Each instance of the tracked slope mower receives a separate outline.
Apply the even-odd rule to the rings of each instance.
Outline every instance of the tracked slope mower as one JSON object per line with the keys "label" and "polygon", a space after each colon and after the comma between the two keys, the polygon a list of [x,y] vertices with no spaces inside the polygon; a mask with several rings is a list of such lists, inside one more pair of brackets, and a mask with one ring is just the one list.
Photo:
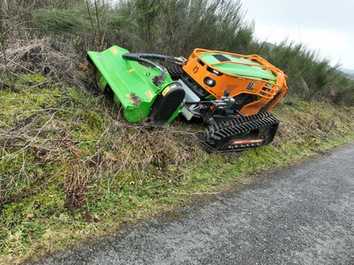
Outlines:
{"label": "tracked slope mower", "polygon": [[97,81],[100,91],[110,90],[113,94],[115,102],[121,105],[124,117],[129,123],[148,123],[154,125],[161,125],[170,124],[180,115],[189,121],[196,120],[202,121],[206,126],[205,132],[198,136],[208,151],[225,152],[236,152],[269,144],[273,141],[279,122],[270,112],[287,93],[286,75],[280,70],[261,57],[256,55],[247,56],[228,52],[200,49],[195,49],[188,59],[181,57],[173,57],[156,54],[132,53],[125,49],[118,46],[114,46],[102,52],[88,52],[88,59],[97,71]]}

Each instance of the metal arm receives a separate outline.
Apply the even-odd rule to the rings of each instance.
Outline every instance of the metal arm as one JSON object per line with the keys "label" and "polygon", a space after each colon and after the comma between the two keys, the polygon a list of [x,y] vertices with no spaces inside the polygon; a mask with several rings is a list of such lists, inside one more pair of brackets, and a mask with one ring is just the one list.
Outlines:
{"label": "metal arm", "polygon": [[153,79],[154,84],[156,85],[160,85],[163,80],[164,80],[165,76],[168,72],[166,68],[159,64],[151,60],[163,60],[168,62],[177,64],[182,65],[186,60],[185,58],[181,57],[175,57],[157,54],[143,53],[128,53],[123,55],[123,58],[127,60],[132,60],[145,63],[150,65],[158,69],[161,73],[161,74]]}

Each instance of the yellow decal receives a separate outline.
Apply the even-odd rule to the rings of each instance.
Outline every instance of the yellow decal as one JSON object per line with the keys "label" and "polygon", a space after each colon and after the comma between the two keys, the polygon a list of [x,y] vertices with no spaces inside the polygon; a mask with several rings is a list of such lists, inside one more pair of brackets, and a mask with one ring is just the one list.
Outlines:
{"label": "yellow decal", "polygon": [[170,87],[167,87],[162,93],[163,96],[167,96],[165,95],[170,91]]}
{"label": "yellow decal", "polygon": [[146,91],[146,96],[151,100],[153,98],[153,94],[151,90],[147,90],[149,91]]}
{"label": "yellow decal", "polygon": [[114,55],[118,53],[118,49],[115,47],[114,47],[111,49],[112,53],[113,55],[114,53]]}

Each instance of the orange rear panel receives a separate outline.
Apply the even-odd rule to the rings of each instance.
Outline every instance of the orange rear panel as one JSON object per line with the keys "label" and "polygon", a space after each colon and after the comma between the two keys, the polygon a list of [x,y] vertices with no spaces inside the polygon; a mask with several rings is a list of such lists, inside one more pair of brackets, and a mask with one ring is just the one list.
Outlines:
{"label": "orange rear panel", "polygon": [[[241,94],[247,94],[256,95],[259,99],[246,105],[240,110],[245,115],[252,115],[257,113],[264,108],[270,111],[287,93],[288,89],[284,72],[277,68],[261,57],[257,55],[249,55],[249,56],[226,52],[201,49],[195,49],[185,65],[183,66],[183,70],[206,91],[218,99],[222,97],[227,92],[230,96],[235,97]],[[253,61],[254,61],[262,65],[266,69],[271,71],[276,77],[276,81],[275,83],[260,79],[257,79],[222,73],[220,75],[213,71],[215,69],[212,64],[207,64],[200,59],[200,55],[206,52],[211,52],[217,54],[228,54]],[[203,80],[208,77],[216,81],[216,85],[213,87],[207,86]]]}

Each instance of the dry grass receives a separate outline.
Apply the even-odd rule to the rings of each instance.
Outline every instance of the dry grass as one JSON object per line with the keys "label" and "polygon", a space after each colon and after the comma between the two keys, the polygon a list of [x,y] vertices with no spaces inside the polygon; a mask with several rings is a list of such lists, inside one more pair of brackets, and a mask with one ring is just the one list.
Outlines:
{"label": "dry grass", "polygon": [[288,99],[288,103],[282,106],[276,112],[282,122],[275,144],[280,145],[284,139],[297,144],[309,142],[309,140],[318,141],[325,141],[332,136],[349,132],[354,129],[354,116],[353,107],[337,107],[329,103],[316,101],[309,102],[293,99]]}
{"label": "dry grass", "polygon": [[[118,110],[111,110],[112,105],[103,97],[96,98],[86,92],[75,89],[62,89],[51,86],[47,88],[34,88],[16,91],[7,90],[0,92],[0,97],[3,104],[0,108],[1,123],[0,128],[0,141],[1,149],[0,170],[3,176],[0,181],[1,197],[0,204],[15,202],[29,195],[35,194],[46,188],[53,179],[62,178],[67,196],[67,204],[70,208],[82,206],[85,200],[84,196],[88,184],[110,174],[116,174],[133,172],[134,176],[129,178],[141,182],[145,178],[155,176],[159,178],[175,178],[172,167],[178,167],[192,158],[193,154],[199,153],[199,148],[195,141],[194,134],[184,130],[178,131],[173,128],[162,128],[158,130],[148,129],[141,126],[133,126],[116,119],[119,114]],[[23,79],[30,79],[29,83],[36,83],[37,75],[26,75],[17,81],[23,86]],[[38,82],[44,82],[41,78]],[[15,183],[22,185],[13,185]]]}
{"label": "dry grass", "polygon": [[[85,59],[80,58],[71,44],[53,39],[48,38],[46,39],[16,39],[7,44],[7,48],[3,52],[3,56],[5,59],[0,61],[0,73],[8,73],[8,76],[14,76],[17,78],[21,77],[21,74],[36,74],[40,73],[51,79],[51,82],[63,83],[64,82],[83,88],[87,85],[87,80],[85,74],[80,67],[80,63],[85,63]],[[3,87],[14,88],[14,83],[9,80],[3,84]],[[43,86],[47,84],[37,82],[35,86]]]}

